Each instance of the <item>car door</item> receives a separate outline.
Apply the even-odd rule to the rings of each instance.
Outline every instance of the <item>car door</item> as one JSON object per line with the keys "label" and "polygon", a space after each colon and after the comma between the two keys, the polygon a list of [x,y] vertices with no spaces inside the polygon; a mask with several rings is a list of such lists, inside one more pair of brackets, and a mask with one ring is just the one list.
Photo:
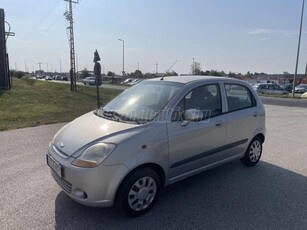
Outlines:
{"label": "car door", "polygon": [[227,111],[228,116],[226,146],[228,156],[233,156],[240,155],[246,148],[246,147],[251,140],[250,139],[258,126],[259,121],[258,119],[261,114],[259,114],[257,106],[256,101],[251,91],[245,86],[240,84],[226,83],[224,85],[225,94],[227,99]]}
{"label": "car door", "polygon": [[[218,149],[225,144],[226,137],[227,115],[222,114],[222,100],[220,88],[219,84],[209,84],[196,87],[193,89],[183,97],[176,107],[173,113],[172,120],[167,125],[167,129],[169,141],[170,167],[169,175],[171,180],[183,176],[187,176],[203,167],[219,160],[223,157]],[[202,111],[204,115],[202,120],[193,122],[184,125],[183,113],[189,109],[198,109]]]}

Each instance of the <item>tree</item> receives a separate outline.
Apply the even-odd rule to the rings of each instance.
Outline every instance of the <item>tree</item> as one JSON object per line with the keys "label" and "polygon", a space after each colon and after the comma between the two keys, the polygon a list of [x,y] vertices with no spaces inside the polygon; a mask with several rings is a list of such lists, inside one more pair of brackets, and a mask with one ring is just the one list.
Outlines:
{"label": "tree", "polygon": [[154,74],[152,73],[145,73],[144,76],[144,78],[155,78],[156,76],[155,72]]}
{"label": "tree", "polygon": [[200,75],[213,76],[225,76],[226,74],[224,71],[210,70],[211,71],[207,70],[204,72],[205,71],[200,71]]}
{"label": "tree", "polygon": [[165,76],[178,76],[178,74],[174,71],[170,71],[172,72],[167,72],[166,71]]}
{"label": "tree", "polygon": [[135,72],[133,72],[129,75],[132,77],[139,78],[143,78],[144,77],[143,73],[139,70],[135,70]]}
{"label": "tree", "polygon": [[90,75],[87,69],[85,67],[81,72],[81,78],[83,79],[90,76]]}
{"label": "tree", "polygon": [[10,76],[15,77],[20,79],[21,78],[26,74],[22,71],[20,71],[10,70]]}
{"label": "tree", "polygon": [[115,76],[115,73],[110,71],[108,71],[107,76]]}
{"label": "tree", "polygon": [[191,71],[193,75],[201,75],[201,64],[198,62],[194,62],[191,66]]}

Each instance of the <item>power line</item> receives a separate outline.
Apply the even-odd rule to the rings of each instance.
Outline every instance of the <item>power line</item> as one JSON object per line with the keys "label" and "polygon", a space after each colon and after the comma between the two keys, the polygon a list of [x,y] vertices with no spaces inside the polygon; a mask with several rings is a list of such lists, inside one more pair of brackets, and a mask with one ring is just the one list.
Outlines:
{"label": "power line", "polygon": [[28,35],[32,34],[44,21],[45,23],[45,21],[50,15],[56,7],[60,4],[61,0],[58,0],[47,12],[36,25],[37,26],[34,26],[32,30],[28,33]]}
{"label": "power line", "polygon": [[40,34],[38,36],[37,35],[35,39],[23,48],[18,50],[13,51],[13,54],[17,54],[19,52],[28,48],[36,42],[48,31],[57,23],[59,22],[59,20],[63,18],[62,14],[59,18],[56,18],[58,19],[45,30]]}
{"label": "power line", "polygon": [[[43,16],[35,26],[30,30],[29,31],[25,36],[20,39],[22,40],[26,40],[29,36],[33,34],[42,23],[46,21],[46,20],[58,5],[60,4],[61,0],[57,0],[57,1]],[[16,45],[13,50],[15,50],[21,45],[23,45],[19,43],[19,44]]]}

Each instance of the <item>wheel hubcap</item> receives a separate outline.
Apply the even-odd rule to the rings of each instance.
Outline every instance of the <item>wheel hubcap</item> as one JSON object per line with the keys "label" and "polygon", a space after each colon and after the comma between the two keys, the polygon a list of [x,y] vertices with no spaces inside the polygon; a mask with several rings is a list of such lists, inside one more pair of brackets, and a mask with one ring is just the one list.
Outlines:
{"label": "wheel hubcap", "polygon": [[145,177],[141,178],[137,181],[134,184],[131,188],[129,192],[128,197],[129,206],[135,211],[140,211],[146,209],[153,201],[155,197],[157,190],[157,188],[156,183],[154,179],[150,177]]}
{"label": "wheel hubcap", "polygon": [[250,147],[249,153],[249,157],[252,162],[256,162],[260,157],[262,148],[261,145],[261,143],[257,140],[253,142]]}

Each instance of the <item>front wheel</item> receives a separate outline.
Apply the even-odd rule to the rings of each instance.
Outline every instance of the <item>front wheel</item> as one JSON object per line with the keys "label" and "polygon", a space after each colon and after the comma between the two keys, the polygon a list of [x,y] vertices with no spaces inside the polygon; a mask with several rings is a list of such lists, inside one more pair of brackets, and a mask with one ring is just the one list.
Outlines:
{"label": "front wheel", "polygon": [[250,143],[247,149],[243,158],[241,158],[241,162],[246,166],[250,166],[248,167],[254,166],[257,164],[260,159],[262,152],[262,142],[260,138],[259,137],[255,137]]}
{"label": "front wheel", "polygon": [[144,214],[149,211],[155,202],[159,194],[161,186],[161,180],[156,172],[149,168],[140,168],[128,176],[122,183],[119,189],[116,199],[116,205],[122,213],[130,217],[135,217]]}

